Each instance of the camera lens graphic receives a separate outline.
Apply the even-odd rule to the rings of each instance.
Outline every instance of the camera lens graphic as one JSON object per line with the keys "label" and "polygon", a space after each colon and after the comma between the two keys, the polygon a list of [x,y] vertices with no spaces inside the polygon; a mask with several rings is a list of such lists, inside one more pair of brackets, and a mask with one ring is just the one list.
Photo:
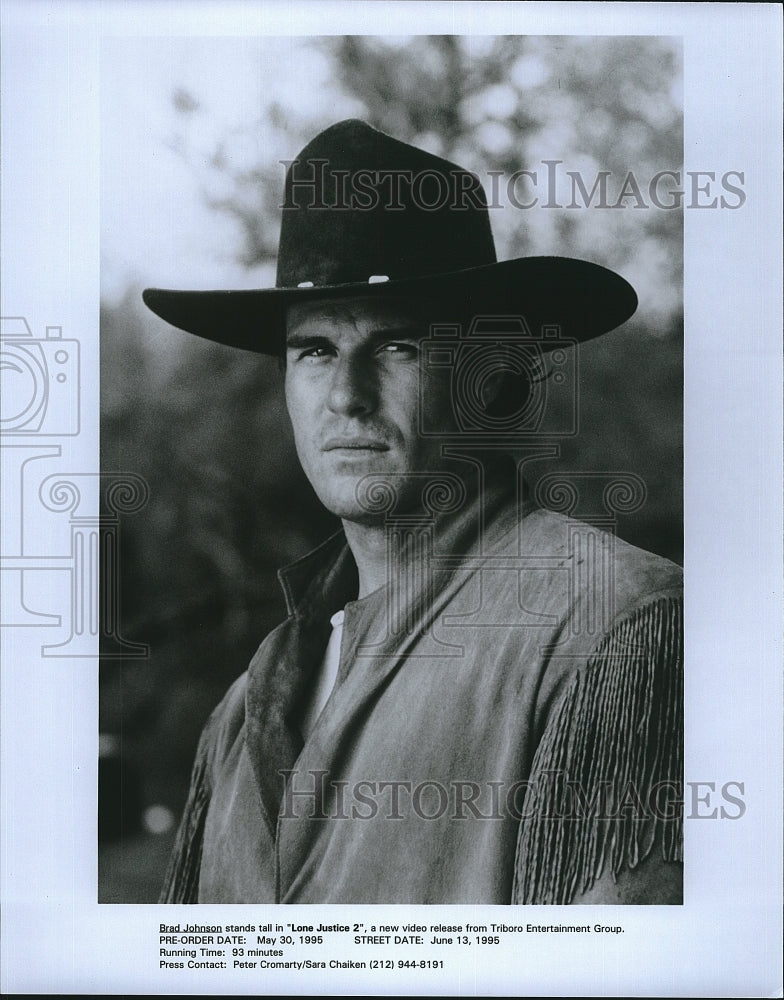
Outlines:
{"label": "camera lens graphic", "polygon": [[3,432],[28,429],[32,431],[37,430],[37,419],[46,405],[47,397],[47,380],[45,371],[41,361],[32,350],[15,344],[4,344],[0,353],[0,379],[2,379],[2,390],[0,404],[0,428]]}
{"label": "camera lens graphic", "polygon": [[541,365],[541,354],[538,349],[516,345],[483,345],[475,349],[463,352],[457,363],[455,373],[455,400],[459,417],[467,427],[484,430],[534,430],[538,426],[544,405],[543,384],[540,379]]}

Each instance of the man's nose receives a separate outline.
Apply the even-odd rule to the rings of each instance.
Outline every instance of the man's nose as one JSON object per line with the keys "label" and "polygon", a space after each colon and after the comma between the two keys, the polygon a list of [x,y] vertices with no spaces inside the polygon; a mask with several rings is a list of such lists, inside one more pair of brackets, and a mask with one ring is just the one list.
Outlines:
{"label": "man's nose", "polygon": [[367,362],[360,358],[344,357],[338,357],[332,367],[332,379],[327,400],[327,406],[333,413],[349,416],[370,413],[375,410],[378,402],[375,380]]}

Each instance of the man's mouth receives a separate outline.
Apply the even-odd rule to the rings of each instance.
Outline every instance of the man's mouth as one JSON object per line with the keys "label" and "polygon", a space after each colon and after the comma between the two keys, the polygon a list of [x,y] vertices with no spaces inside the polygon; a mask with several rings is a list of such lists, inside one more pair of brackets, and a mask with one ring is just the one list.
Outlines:
{"label": "man's mouth", "polygon": [[366,437],[352,437],[334,437],[327,440],[321,449],[324,451],[373,451],[380,452],[389,450],[389,445],[385,442],[377,439]]}

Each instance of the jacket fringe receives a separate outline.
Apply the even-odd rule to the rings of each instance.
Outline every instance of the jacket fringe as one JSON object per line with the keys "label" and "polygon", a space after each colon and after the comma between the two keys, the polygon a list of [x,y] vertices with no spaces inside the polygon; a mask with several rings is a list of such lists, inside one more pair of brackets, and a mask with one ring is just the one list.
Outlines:
{"label": "jacket fringe", "polygon": [[[683,826],[682,807],[683,750],[682,605],[677,598],[661,598],[641,608],[615,626],[590,657],[585,668],[576,673],[554,707],[533,761],[528,797],[534,789],[535,801],[526,800],[518,837],[512,904],[566,904],[593,885],[608,865],[614,879],[623,868],[634,869],[656,849],[664,861],[683,861]],[[652,810],[650,798],[664,781],[676,790],[671,817]],[[591,797],[601,791],[607,796],[605,808],[600,797],[592,806]],[[581,791],[583,802],[578,801],[572,783]]]}
{"label": "jacket fringe", "polygon": [[205,822],[211,794],[209,775],[209,751],[212,727],[209,723],[202,733],[192,770],[189,796],[184,809],[158,903],[197,903]]}

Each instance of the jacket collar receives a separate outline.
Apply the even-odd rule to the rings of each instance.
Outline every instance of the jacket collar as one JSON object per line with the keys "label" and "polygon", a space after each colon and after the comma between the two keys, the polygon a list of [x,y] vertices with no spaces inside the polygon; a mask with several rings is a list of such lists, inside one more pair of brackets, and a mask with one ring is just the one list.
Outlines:
{"label": "jacket collar", "polygon": [[278,578],[284,595],[289,616],[308,619],[332,607],[332,613],[357,596],[358,588],[358,572],[342,527],[309,553],[278,571]]}

